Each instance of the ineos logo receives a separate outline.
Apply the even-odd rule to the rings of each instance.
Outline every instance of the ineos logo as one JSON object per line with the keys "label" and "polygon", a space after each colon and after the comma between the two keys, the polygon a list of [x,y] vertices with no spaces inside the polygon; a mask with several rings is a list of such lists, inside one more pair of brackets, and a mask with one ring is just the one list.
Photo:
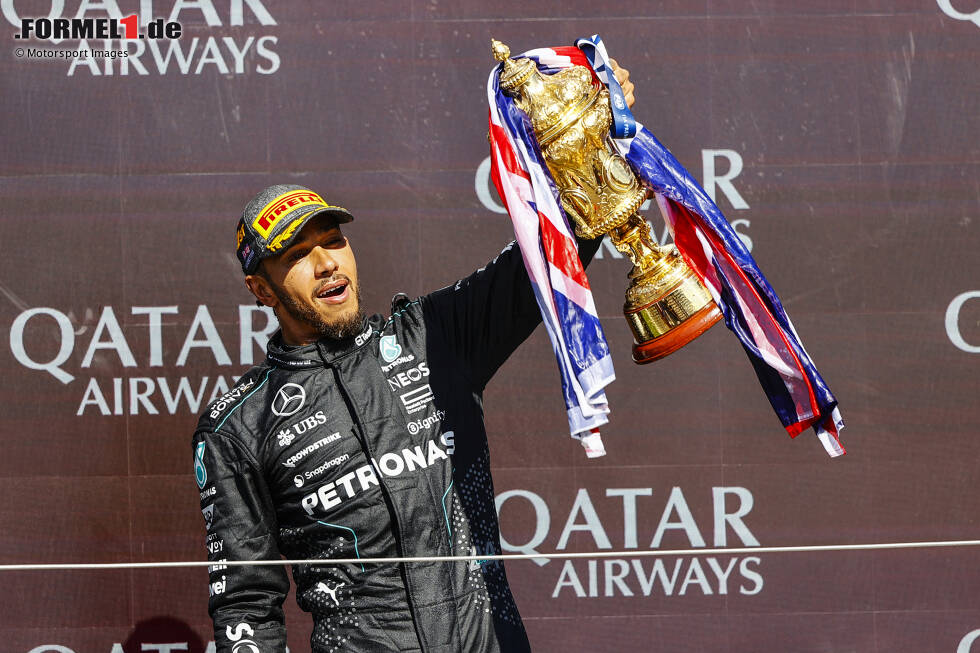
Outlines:
{"label": "ineos logo", "polygon": [[293,383],[285,383],[278,391],[271,405],[271,409],[274,414],[284,417],[290,416],[298,412],[303,406],[305,402],[305,391],[300,385]]}
{"label": "ineos logo", "polygon": [[980,9],[977,10],[971,13],[965,13],[958,10],[952,6],[952,0],[937,0],[937,4],[944,14],[956,20],[967,21],[971,21],[980,27]]}

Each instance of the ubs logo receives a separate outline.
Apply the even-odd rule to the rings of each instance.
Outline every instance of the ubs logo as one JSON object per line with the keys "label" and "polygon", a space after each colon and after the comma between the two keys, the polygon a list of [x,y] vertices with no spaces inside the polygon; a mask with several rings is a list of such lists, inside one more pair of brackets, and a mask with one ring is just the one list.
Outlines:
{"label": "ubs logo", "polygon": [[272,412],[277,415],[284,417],[292,416],[299,411],[305,403],[305,391],[303,387],[294,383],[287,383],[280,387],[273,400],[271,407]]}

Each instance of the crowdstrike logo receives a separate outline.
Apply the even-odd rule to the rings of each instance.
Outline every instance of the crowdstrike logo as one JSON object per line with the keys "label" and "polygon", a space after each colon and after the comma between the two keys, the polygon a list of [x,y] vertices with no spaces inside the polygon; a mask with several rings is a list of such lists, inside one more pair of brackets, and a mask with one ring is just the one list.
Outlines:
{"label": "crowdstrike logo", "polygon": [[305,447],[288,458],[282,465],[292,468],[301,460],[311,453],[326,445],[341,438],[339,431],[334,433]]}
{"label": "crowdstrike logo", "polygon": [[300,411],[305,403],[306,394],[305,389],[301,386],[294,383],[287,383],[280,387],[275,396],[271,405],[271,409],[274,414],[284,417],[291,416]]}

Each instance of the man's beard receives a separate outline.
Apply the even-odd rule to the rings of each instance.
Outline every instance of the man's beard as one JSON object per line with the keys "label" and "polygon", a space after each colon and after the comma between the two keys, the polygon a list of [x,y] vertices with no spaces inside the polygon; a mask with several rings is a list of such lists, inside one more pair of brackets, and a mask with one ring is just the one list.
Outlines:
{"label": "man's beard", "polygon": [[353,337],[360,334],[365,316],[361,308],[361,299],[359,285],[354,286],[354,297],[357,307],[355,311],[333,323],[326,322],[322,315],[311,306],[299,302],[287,294],[284,290],[270,280],[270,285],[279,300],[282,307],[293,319],[307,324],[314,328],[320,338],[341,340]]}

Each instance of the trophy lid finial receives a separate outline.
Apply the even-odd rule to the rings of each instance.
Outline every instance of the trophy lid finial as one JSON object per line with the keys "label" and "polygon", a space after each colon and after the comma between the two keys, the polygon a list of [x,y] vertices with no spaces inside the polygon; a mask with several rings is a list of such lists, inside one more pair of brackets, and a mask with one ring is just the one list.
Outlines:
{"label": "trophy lid finial", "polygon": [[510,50],[508,46],[501,42],[495,39],[492,39],[492,50],[495,60],[500,61],[504,61],[510,57]]}
{"label": "trophy lid finial", "polygon": [[503,69],[500,76],[500,82],[502,90],[514,96],[518,90],[537,70],[535,63],[528,58],[510,59],[510,47],[495,39],[491,39],[493,57],[499,62],[503,62]]}

